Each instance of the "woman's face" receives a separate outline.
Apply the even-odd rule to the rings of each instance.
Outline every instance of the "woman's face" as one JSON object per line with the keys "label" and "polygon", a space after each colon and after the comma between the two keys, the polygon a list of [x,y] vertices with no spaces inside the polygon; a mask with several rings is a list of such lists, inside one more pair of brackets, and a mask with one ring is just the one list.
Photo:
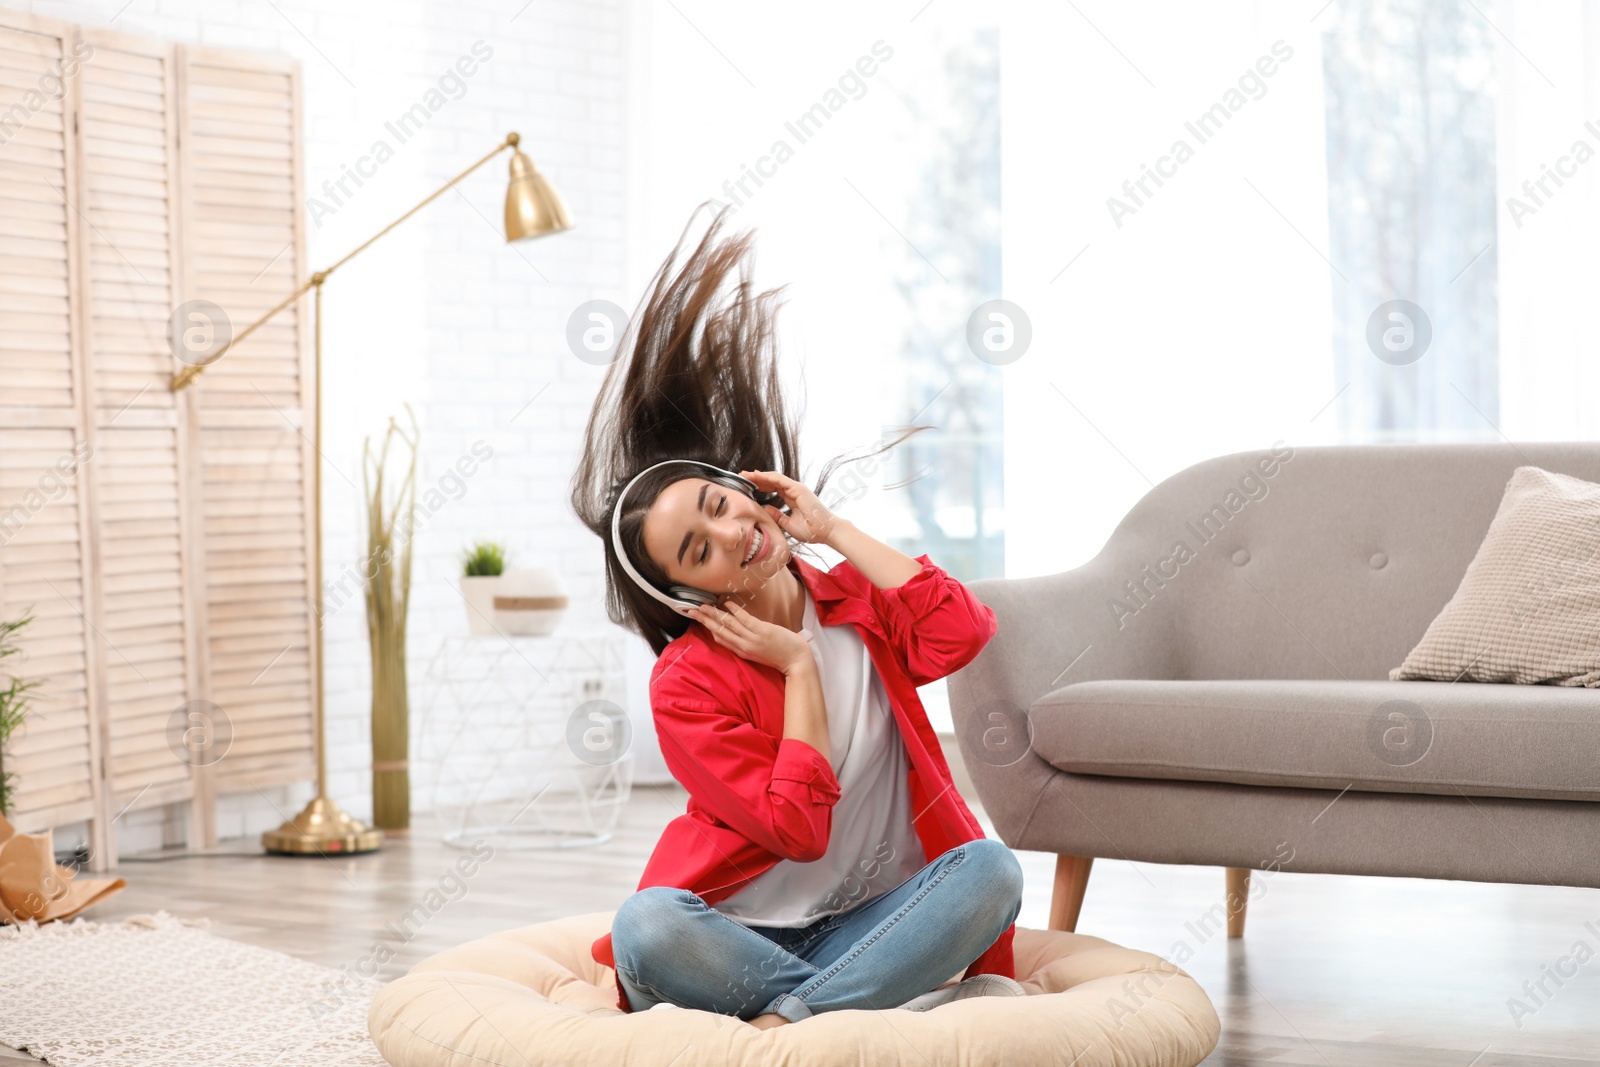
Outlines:
{"label": "woman's face", "polygon": [[646,551],[672,582],[721,594],[751,593],[787,564],[790,549],[785,536],[758,502],[741,492],[697,476],[677,480],[662,490],[645,514],[643,535]]}

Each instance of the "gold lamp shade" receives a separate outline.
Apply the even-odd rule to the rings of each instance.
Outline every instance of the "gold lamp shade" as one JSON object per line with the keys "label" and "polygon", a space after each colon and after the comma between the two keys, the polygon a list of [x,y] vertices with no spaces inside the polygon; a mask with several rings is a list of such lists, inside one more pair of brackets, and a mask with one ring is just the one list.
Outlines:
{"label": "gold lamp shade", "polygon": [[537,170],[529,157],[513,144],[513,154],[510,161],[510,176],[505,205],[505,228],[507,242],[537,237],[569,229],[572,223],[561,197]]}

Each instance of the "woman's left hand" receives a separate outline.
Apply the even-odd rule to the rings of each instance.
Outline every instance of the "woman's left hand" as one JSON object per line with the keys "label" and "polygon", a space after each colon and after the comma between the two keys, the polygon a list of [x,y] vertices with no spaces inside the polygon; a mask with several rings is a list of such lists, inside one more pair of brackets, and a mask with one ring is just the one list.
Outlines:
{"label": "woman's left hand", "polygon": [[778,472],[742,470],[737,473],[750,480],[759,490],[779,493],[789,509],[787,514],[771,504],[763,505],[770,517],[788,536],[805,543],[829,543],[840,520],[826,507],[809,487]]}

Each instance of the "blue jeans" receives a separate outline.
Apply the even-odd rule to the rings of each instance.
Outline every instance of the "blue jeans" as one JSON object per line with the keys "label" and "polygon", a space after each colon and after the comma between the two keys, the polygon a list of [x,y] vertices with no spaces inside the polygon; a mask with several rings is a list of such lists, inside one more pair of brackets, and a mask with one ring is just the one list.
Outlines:
{"label": "blue jeans", "polygon": [[889,1009],[932,989],[967,967],[1013,923],[1020,911],[1023,874],[1009,847],[994,839],[977,839],[949,849],[893,889],[803,927],[747,927],[722,914],[691,891],[661,886],[640,889],[621,904],[613,920],[612,947],[619,981],[634,1011],[646,1010],[663,1001],[747,1019],[774,1012],[793,1022],[830,1009]]}

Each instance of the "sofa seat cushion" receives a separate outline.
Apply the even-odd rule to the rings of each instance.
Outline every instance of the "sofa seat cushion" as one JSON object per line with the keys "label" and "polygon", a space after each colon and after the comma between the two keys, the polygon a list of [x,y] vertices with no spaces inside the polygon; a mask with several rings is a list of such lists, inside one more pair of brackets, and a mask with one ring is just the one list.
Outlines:
{"label": "sofa seat cushion", "polygon": [[1046,694],[1029,711],[1031,748],[1058,769],[1076,773],[1155,779],[1177,779],[1249,785],[1519,798],[1600,801],[1600,691],[1543,685],[1325,680],[1101,680],[1073,684]]}

